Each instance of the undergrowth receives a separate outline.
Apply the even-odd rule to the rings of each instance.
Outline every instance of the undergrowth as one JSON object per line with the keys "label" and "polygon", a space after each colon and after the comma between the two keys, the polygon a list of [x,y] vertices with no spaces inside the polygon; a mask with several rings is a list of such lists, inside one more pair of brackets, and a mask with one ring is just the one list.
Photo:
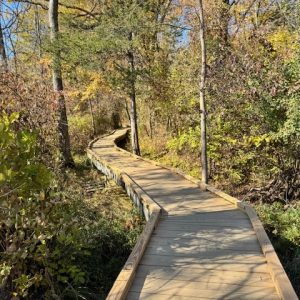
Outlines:
{"label": "undergrowth", "polygon": [[259,216],[262,221],[276,251],[281,260],[290,279],[298,295],[300,295],[300,218],[300,203],[290,206],[285,206],[280,203],[275,203],[273,204],[256,204],[255,208]]}
{"label": "undergrowth", "polygon": [[3,114],[0,118],[0,220],[1,224],[0,237],[0,300],[33,299],[104,299],[131,251],[142,229],[143,221],[124,191],[92,168],[83,156],[75,156],[76,167],[61,173],[52,170],[41,161],[37,144],[37,134],[28,130],[18,130],[18,114],[7,115]]}

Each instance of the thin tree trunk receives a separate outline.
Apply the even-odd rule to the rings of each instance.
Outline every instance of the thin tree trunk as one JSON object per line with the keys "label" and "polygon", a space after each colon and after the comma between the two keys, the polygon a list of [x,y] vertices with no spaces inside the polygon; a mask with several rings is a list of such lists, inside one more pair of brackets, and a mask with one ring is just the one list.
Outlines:
{"label": "thin tree trunk", "polygon": [[8,38],[9,38],[10,45],[12,49],[13,59],[14,63],[15,73],[18,74],[18,65],[17,54],[16,49],[14,44],[15,42],[12,37],[11,34],[10,34]]}
{"label": "thin tree trunk", "polygon": [[65,99],[63,91],[63,84],[61,68],[60,53],[59,47],[57,43],[58,41],[59,26],[58,23],[58,0],[49,0],[49,17],[50,35],[50,39],[54,47],[52,61],[53,67],[52,65],[53,88],[57,98],[58,110],[58,123],[59,145],[59,149],[61,156],[62,162],[64,166],[72,166],[74,163],[71,155],[70,142],[68,127],[68,122],[66,110]]}
{"label": "thin tree trunk", "polygon": [[[130,91],[130,112],[131,134],[131,140],[133,153],[137,155],[140,155],[140,151],[138,135],[137,117],[136,100],[136,83],[135,64],[134,55],[132,50],[128,51],[128,56],[131,70],[130,83],[131,84]],[[130,40],[131,42],[133,38],[133,34],[131,32],[130,36]]]}
{"label": "thin tree trunk", "polygon": [[130,122],[130,115],[127,102],[127,99],[124,99],[125,103],[125,108],[128,119]]}
{"label": "thin tree trunk", "polygon": [[229,11],[230,9],[230,0],[223,0],[223,5],[221,9],[220,21],[221,23],[221,30],[220,34],[222,38],[223,46],[225,46],[225,48],[228,44],[228,37],[229,33],[228,28],[229,27],[230,15]]}
{"label": "thin tree trunk", "polygon": [[42,46],[41,29],[41,23],[40,18],[39,7],[37,6],[35,6],[35,28],[37,39],[38,54],[40,61],[40,73],[43,78],[44,76],[44,69],[42,63],[41,65],[42,53]]}
{"label": "thin tree trunk", "polygon": [[90,112],[91,118],[92,127],[93,131],[93,138],[96,134],[96,130],[95,121],[93,110],[92,103],[90,99],[88,100]]}
{"label": "thin tree trunk", "polygon": [[150,110],[149,119],[149,132],[151,140],[153,139],[153,126],[154,128],[153,123],[154,123],[153,120],[153,114]]}
{"label": "thin tree trunk", "polygon": [[206,127],[206,110],[205,95],[206,73],[206,51],[205,34],[204,17],[202,0],[198,0],[199,6],[199,20],[200,18],[199,34],[201,50],[201,71],[199,88],[200,96],[200,104],[201,122],[200,126],[201,130],[201,156],[202,178],[202,182],[207,185],[208,179],[208,171],[207,150]]}
{"label": "thin tree trunk", "polygon": [[[9,70],[8,69],[8,64],[6,51],[5,46],[4,37],[2,28],[1,19],[2,13],[0,10],[0,53],[2,61],[2,64],[5,71]],[[0,3],[1,5],[1,0]]]}

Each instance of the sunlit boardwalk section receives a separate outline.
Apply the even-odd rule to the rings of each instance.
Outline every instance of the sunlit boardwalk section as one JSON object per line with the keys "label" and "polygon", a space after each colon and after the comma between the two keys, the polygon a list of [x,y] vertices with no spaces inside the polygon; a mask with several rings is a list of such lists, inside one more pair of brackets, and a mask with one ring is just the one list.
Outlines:
{"label": "sunlit boardwalk section", "polygon": [[[113,134],[99,139],[91,145],[92,160],[97,160],[100,168],[106,167],[128,175],[132,181],[132,186],[151,199],[158,205],[161,211],[158,222],[150,218],[149,222],[155,224],[143,235],[141,244],[145,248],[138,246],[128,264],[123,270],[109,295],[108,299],[143,299],[152,300],[168,299],[173,300],[208,299],[298,299],[295,294],[272,247],[266,242],[263,249],[270,249],[272,257],[262,251],[262,243],[258,236],[260,229],[254,230],[254,226],[248,214],[234,204],[211,192],[201,190],[197,184],[172,171],[119,150],[114,145],[114,141],[119,137],[124,135],[125,130],[119,130]],[[130,267],[136,263],[138,265],[130,271]],[[275,254],[275,262],[270,261]]]}

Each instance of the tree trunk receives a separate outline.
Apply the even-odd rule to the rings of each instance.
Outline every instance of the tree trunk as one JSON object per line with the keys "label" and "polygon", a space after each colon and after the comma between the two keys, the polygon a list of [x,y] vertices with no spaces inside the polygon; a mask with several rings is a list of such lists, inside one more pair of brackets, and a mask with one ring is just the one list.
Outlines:
{"label": "tree trunk", "polygon": [[93,137],[97,136],[96,135],[96,127],[94,115],[92,103],[92,102],[90,99],[88,100],[90,112],[91,118],[92,127],[93,131]]}
{"label": "tree trunk", "polygon": [[130,113],[128,108],[127,99],[126,98],[124,99],[125,103],[125,107],[126,113],[129,121],[130,123]]}
{"label": "tree trunk", "polygon": [[40,63],[40,72],[42,79],[44,76],[44,69],[42,63],[41,65],[42,53],[42,46],[41,29],[41,23],[40,18],[39,7],[37,6],[35,6],[35,28],[37,41],[38,51],[38,55],[40,60],[39,65]]}
{"label": "tree trunk", "polygon": [[205,34],[204,17],[202,0],[198,0],[199,6],[199,20],[200,18],[199,34],[201,50],[201,69],[199,89],[200,95],[200,104],[201,122],[200,126],[201,130],[201,156],[202,178],[202,182],[207,185],[208,179],[208,171],[207,150],[206,127],[206,114],[205,95],[206,73],[206,51]]}
{"label": "tree trunk", "polygon": [[153,139],[153,126],[154,128],[153,123],[154,123],[153,120],[153,112],[150,111],[149,118],[149,132],[151,140]]}
{"label": "tree trunk", "polygon": [[[128,55],[130,66],[131,71],[130,78],[130,112],[131,134],[131,140],[133,153],[137,155],[140,155],[139,141],[138,136],[137,115],[136,104],[136,81],[135,64],[134,55],[132,50],[128,51]],[[130,36],[130,41],[132,41],[133,37],[133,33],[131,33]]]}
{"label": "tree trunk", "polygon": [[230,19],[230,12],[229,14],[230,6],[230,0],[223,0],[223,4],[221,10],[220,21],[222,25],[221,28],[220,37],[221,35],[223,46],[225,46],[225,48],[228,44],[228,40],[229,30],[228,30]]}
{"label": "tree trunk", "polygon": [[[0,10],[0,53],[2,61],[2,64],[5,71],[9,70],[8,69],[8,64],[6,51],[5,46],[3,32],[2,28],[1,19],[2,12]],[[1,0],[0,3],[1,5]]]}
{"label": "tree trunk", "polygon": [[59,51],[58,38],[59,29],[58,20],[58,0],[49,0],[49,19],[50,35],[50,39],[54,48],[53,52],[52,63],[52,67],[53,87],[56,97],[58,108],[58,125],[59,145],[59,149],[63,166],[72,166],[74,163],[71,155],[70,142],[68,127],[68,122],[66,110],[65,99],[63,91],[63,84],[61,68],[60,49]]}

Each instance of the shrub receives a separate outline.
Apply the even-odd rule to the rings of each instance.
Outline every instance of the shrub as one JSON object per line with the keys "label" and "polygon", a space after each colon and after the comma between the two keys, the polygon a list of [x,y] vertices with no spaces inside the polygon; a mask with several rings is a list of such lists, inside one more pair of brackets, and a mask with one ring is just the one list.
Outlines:
{"label": "shrub", "polygon": [[93,136],[93,129],[91,123],[92,121],[90,115],[85,115],[75,114],[77,115],[73,115],[69,116],[69,132],[71,141],[72,149],[74,152],[79,153],[84,153],[89,143]]}
{"label": "shrub", "polygon": [[294,206],[285,206],[280,203],[274,203],[272,204],[257,204],[255,207],[263,223],[282,262],[298,294],[300,294],[300,289],[299,285],[300,279],[300,205],[298,204]]}
{"label": "shrub", "polygon": [[[79,185],[69,181],[58,184],[58,180],[39,159],[39,150],[36,144],[37,134],[26,130],[18,130],[18,114],[14,113],[10,115],[4,114],[0,115],[0,215],[1,226],[0,237],[0,299],[62,299],[75,299],[80,296],[90,299],[98,299],[104,297],[130,252],[140,231],[139,227],[130,229],[117,219],[108,220],[96,209],[88,205],[83,199],[83,193]],[[69,171],[65,175],[70,176]]]}

